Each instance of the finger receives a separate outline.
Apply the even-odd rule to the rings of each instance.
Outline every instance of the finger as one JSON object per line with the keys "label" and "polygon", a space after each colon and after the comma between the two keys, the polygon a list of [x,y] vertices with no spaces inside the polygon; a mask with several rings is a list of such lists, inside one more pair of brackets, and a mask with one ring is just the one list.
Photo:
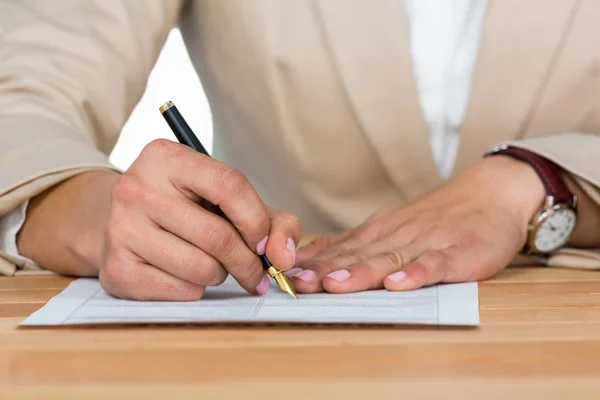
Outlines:
{"label": "finger", "polygon": [[331,293],[345,293],[376,289],[381,289],[384,285],[384,279],[389,275],[400,270],[419,255],[419,248],[415,246],[409,246],[384,252],[368,259],[331,272],[324,277],[322,283],[324,290]]}
{"label": "finger", "polygon": [[219,207],[239,232],[241,236],[251,249],[255,249],[257,244],[269,233],[270,223],[270,217],[266,206],[244,174],[238,170],[219,161],[194,151],[184,146],[180,147],[178,157],[172,157],[172,167],[170,177],[172,184],[183,192],[191,192],[200,197]]}
{"label": "finger", "polygon": [[154,200],[155,204],[146,208],[150,218],[165,230],[190,243],[216,260],[224,267],[227,272],[233,276],[240,285],[250,293],[257,293],[257,287],[262,281],[264,274],[259,258],[247,245],[233,225],[222,218],[204,209],[186,197],[159,197]]}
{"label": "finger", "polygon": [[327,262],[322,262],[316,267],[313,266],[309,267],[299,267],[293,268],[286,274],[291,280],[294,287],[298,293],[316,293],[321,292],[324,290],[321,283],[323,278],[328,274],[338,269],[337,266]]}
{"label": "finger", "polygon": [[[390,249],[402,248],[411,246],[415,239],[415,229],[408,227],[378,241],[346,252],[341,252],[334,256],[330,254],[319,253],[312,258],[297,264],[291,276],[295,276],[304,270],[308,269],[321,272],[327,270],[332,272],[336,270],[345,268],[351,265],[363,263],[372,258],[378,260],[376,256],[385,254],[391,256]],[[310,273],[303,274],[304,277],[313,277]]]}
{"label": "finger", "polygon": [[423,226],[410,220],[390,230],[390,224],[383,225],[376,223],[362,229],[342,243],[337,246],[337,251],[329,255],[342,259],[348,257],[361,261],[379,254],[385,253],[392,249],[402,248],[409,245],[415,241],[423,230]]}
{"label": "finger", "polygon": [[[325,253],[319,252],[311,258],[296,263],[296,267],[286,275],[294,280],[296,289],[301,293],[312,293],[324,291],[322,281],[328,274],[343,268],[357,263],[362,262],[379,254],[388,252],[388,248],[394,248],[394,244],[387,240],[384,241],[366,246],[364,250],[360,249],[346,255],[336,255],[341,251],[329,252]],[[330,248],[333,249],[337,246],[352,236],[355,232],[349,231],[336,236],[320,238],[323,242],[333,243]]]}
{"label": "finger", "polygon": [[[400,229],[391,235],[382,238],[378,241],[360,246],[354,246],[338,253],[335,257],[327,257],[328,261],[340,267],[344,267],[358,262],[362,262],[375,257],[381,254],[389,254],[390,249],[401,249],[405,247],[410,247],[415,242],[417,230],[413,227],[407,227],[404,229]],[[314,262],[317,263],[321,259],[321,255],[315,257]]]}
{"label": "finger", "polygon": [[302,224],[298,217],[292,214],[270,208],[271,220],[271,227],[266,243],[266,248],[257,247],[258,254],[262,254],[266,253],[270,261],[280,270],[288,270],[296,263],[296,244],[299,242],[302,235]]}
{"label": "finger", "polygon": [[318,253],[324,249],[335,245],[350,237],[354,232],[353,230],[349,230],[338,234],[319,237],[313,240],[308,244],[304,246],[297,249],[296,258],[296,263],[300,263],[311,258],[315,257]]}
{"label": "finger", "polygon": [[422,254],[415,260],[409,263],[401,270],[393,273],[387,276],[384,281],[384,285],[387,290],[394,291],[400,291],[413,290],[445,281],[448,271],[451,267],[449,254],[443,250],[428,250]]}
{"label": "finger", "polygon": [[100,270],[99,279],[102,286],[109,294],[119,298],[146,301],[192,301],[199,300],[203,295],[205,290],[204,286],[194,284],[183,280],[155,267],[144,263],[142,259],[124,249],[110,252],[104,265]]}
{"label": "finger", "polygon": [[221,264],[214,258],[190,243],[155,225],[148,223],[147,229],[139,229],[144,234],[134,234],[127,246],[137,255],[149,264],[167,272],[183,280],[197,285],[208,286],[216,286],[222,284],[227,276],[227,272]]}
{"label": "finger", "polygon": [[[355,259],[358,261],[365,259],[365,256],[386,252],[389,248],[398,248],[409,244],[414,240],[421,227],[417,224],[413,223],[409,220],[399,226],[378,223],[372,221],[351,231],[345,233],[343,237],[321,248],[302,261],[309,259],[323,261],[331,261],[339,263],[346,258]],[[347,261],[344,265],[348,265]]]}

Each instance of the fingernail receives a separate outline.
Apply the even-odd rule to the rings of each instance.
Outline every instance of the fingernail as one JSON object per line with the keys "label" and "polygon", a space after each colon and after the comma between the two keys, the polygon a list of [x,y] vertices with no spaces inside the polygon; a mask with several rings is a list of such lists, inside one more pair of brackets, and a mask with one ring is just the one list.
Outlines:
{"label": "fingernail", "polygon": [[405,279],[406,275],[407,274],[403,271],[399,271],[397,272],[387,276],[387,278],[396,283],[398,283]]}
{"label": "fingernail", "polygon": [[307,283],[312,281],[315,279],[316,275],[312,270],[305,270],[295,275],[295,278],[297,278]]}
{"label": "fingernail", "polygon": [[284,272],[285,275],[290,278],[296,276],[300,273],[304,271],[304,269],[297,267]]}
{"label": "fingernail", "polygon": [[267,235],[257,244],[256,249],[258,255],[262,255],[265,254],[268,237],[268,235]]}
{"label": "fingernail", "polygon": [[296,264],[295,263],[296,257],[296,247],[294,241],[290,238],[288,238],[286,243],[286,247],[287,249],[290,253],[292,257],[292,265]]}
{"label": "fingernail", "polygon": [[265,274],[262,279],[258,286],[256,287],[256,291],[259,295],[263,295],[267,293],[270,287],[270,280],[269,276]]}
{"label": "fingernail", "polygon": [[335,271],[327,275],[328,277],[332,278],[338,282],[340,282],[344,281],[350,277],[350,274],[348,270],[343,269],[341,270]]}

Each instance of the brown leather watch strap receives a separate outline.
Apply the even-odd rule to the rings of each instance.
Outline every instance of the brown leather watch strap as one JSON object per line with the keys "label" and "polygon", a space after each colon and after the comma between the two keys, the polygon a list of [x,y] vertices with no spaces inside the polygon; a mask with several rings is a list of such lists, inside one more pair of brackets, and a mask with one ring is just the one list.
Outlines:
{"label": "brown leather watch strap", "polygon": [[535,170],[544,184],[547,194],[554,197],[557,202],[564,202],[568,203],[572,202],[574,196],[570,191],[563,178],[560,174],[558,166],[552,162],[534,153],[524,149],[512,147],[506,147],[492,153],[492,154],[510,156],[527,163]]}

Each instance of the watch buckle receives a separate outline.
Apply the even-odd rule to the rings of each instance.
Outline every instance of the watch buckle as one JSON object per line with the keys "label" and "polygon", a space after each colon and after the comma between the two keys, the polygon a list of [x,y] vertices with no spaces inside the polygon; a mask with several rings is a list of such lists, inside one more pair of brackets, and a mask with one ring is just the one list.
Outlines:
{"label": "watch buckle", "polygon": [[501,151],[507,150],[509,147],[510,146],[506,144],[502,144],[493,147],[488,151],[484,153],[483,158],[484,158],[497,153]]}
{"label": "watch buckle", "polygon": [[571,200],[569,201],[569,205],[574,209],[576,209],[579,201],[577,196],[575,195],[573,195]]}
{"label": "watch buckle", "polygon": [[[547,195],[544,202],[544,206],[543,206],[545,210],[549,210],[553,208],[556,204],[556,200],[554,196],[551,195]],[[578,204],[578,197],[574,194],[572,197],[567,203],[571,208],[576,209]]]}

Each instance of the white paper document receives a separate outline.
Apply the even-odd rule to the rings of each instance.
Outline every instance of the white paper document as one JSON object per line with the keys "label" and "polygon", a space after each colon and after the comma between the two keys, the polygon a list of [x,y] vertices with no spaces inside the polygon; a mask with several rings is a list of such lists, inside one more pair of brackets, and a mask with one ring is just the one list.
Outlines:
{"label": "white paper document", "polygon": [[73,282],[61,293],[53,298],[42,308],[23,321],[21,325],[35,326],[41,325],[114,324],[179,323],[220,323],[351,324],[410,324],[479,326],[478,291],[477,283],[443,284],[408,292],[390,292],[383,290],[370,291],[348,294],[298,294],[298,301],[284,293],[273,283],[270,291],[264,296],[248,295],[231,277],[221,286],[207,288],[204,298],[194,302],[152,302],[121,300],[108,295],[101,287],[97,279],[79,279]]}

